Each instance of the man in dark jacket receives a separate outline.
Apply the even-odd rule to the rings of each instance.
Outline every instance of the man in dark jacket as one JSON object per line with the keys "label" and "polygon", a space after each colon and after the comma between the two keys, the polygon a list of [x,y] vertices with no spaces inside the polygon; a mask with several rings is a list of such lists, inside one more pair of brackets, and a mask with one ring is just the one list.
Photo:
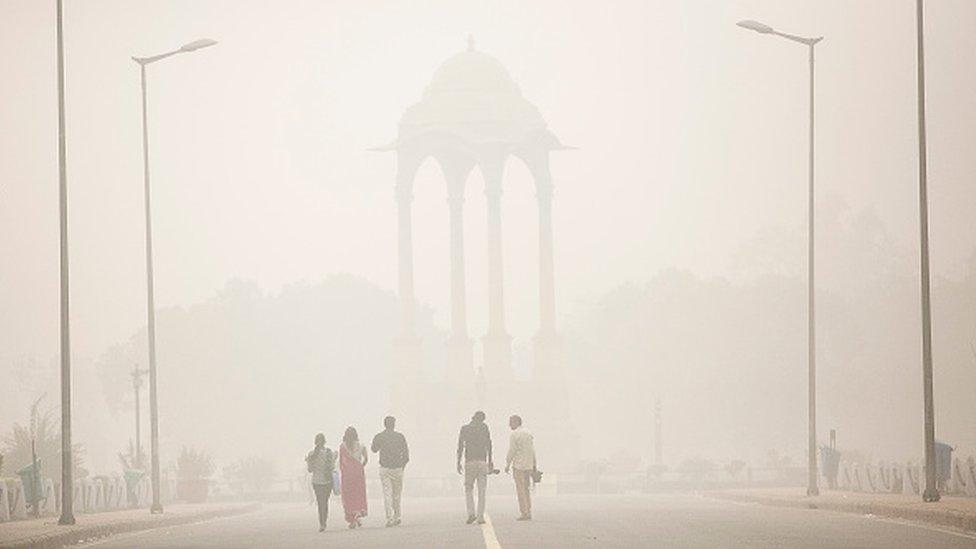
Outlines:
{"label": "man in dark jacket", "polygon": [[[469,424],[463,425],[460,431],[457,450],[457,472],[464,475],[465,493],[468,517],[467,524],[477,523],[484,524],[485,502],[485,495],[487,484],[487,476],[494,468],[492,453],[492,444],[489,429],[485,422],[485,413],[478,410],[473,416]],[[477,512],[475,508],[473,494],[475,482],[478,488],[478,497]],[[465,463],[462,468],[462,457]]]}
{"label": "man in dark jacket", "polygon": [[397,526],[401,523],[401,499],[404,468],[409,461],[409,451],[406,440],[403,434],[395,431],[396,419],[392,416],[387,416],[384,420],[385,430],[377,434],[372,441],[371,450],[375,453],[379,452],[379,475],[383,488],[385,509],[387,520],[386,527]]}

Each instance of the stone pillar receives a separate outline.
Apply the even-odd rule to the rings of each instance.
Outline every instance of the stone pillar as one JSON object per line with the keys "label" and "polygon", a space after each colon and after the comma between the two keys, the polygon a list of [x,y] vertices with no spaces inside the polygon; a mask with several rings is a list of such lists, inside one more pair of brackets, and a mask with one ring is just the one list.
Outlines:
{"label": "stone pillar", "polygon": [[508,378],[511,374],[511,339],[505,328],[501,210],[502,181],[504,168],[504,157],[499,157],[482,163],[482,172],[484,177],[487,202],[487,219],[489,324],[487,333],[483,341],[485,374],[490,381]]}
{"label": "stone pillar", "polygon": [[570,467],[579,456],[578,435],[572,428],[573,409],[569,404],[569,394],[562,368],[563,361],[561,343],[556,327],[555,297],[554,254],[552,219],[553,187],[549,170],[548,152],[540,152],[530,156],[529,165],[535,179],[538,211],[539,279],[539,329],[534,339],[533,395],[543,407],[535,409],[537,429],[547,433],[554,451],[553,467],[560,468]]}
{"label": "stone pillar", "polygon": [[467,339],[466,300],[463,211],[464,196],[463,191],[458,192],[451,192],[448,199],[450,216],[450,255],[451,277],[451,318],[452,338],[459,339]]}
{"label": "stone pillar", "polygon": [[416,335],[415,328],[415,305],[412,242],[412,188],[398,183],[396,193],[398,209],[398,293],[401,315],[400,333],[401,337],[411,337]]}
{"label": "stone pillar", "polygon": [[545,180],[537,182],[538,219],[539,227],[539,294],[540,320],[539,337],[554,337],[556,332],[555,325],[555,301],[554,278],[553,242],[551,210],[552,198],[552,185],[547,176]]}
{"label": "stone pillar", "polygon": [[412,186],[415,173],[419,163],[411,156],[399,154],[396,188],[396,195],[398,214],[398,292],[401,319],[399,336],[394,340],[394,369],[392,380],[390,411],[398,416],[411,416],[417,413],[418,403],[416,397],[421,375],[421,344],[416,332],[412,234]]}
{"label": "stone pillar", "polygon": [[539,329],[535,338],[535,377],[554,379],[557,366],[561,362],[559,341],[556,330],[553,234],[552,225],[552,209],[553,187],[549,170],[548,155],[539,155],[534,157],[531,167],[536,182],[538,214],[539,280]]}
{"label": "stone pillar", "polygon": [[441,162],[447,181],[448,193],[450,241],[451,303],[451,333],[448,343],[448,358],[449,378],[470,387],[473,374],[473,343],[468,333],[466,314],[466,294],[463,211],[465,182],[470,171],[470,165],[461,165],[457,162]]}

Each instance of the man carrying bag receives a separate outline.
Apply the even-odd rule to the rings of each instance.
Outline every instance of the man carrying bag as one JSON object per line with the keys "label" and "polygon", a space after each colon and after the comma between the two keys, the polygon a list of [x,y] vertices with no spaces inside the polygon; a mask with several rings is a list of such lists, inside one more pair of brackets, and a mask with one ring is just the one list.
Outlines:
{"label": "man carrying bag", "polygon": [[530,490],[532,483],[537,483],[541,481],[542,474],[537,468],[533,436],[530,432],[522,427],[522,420],[520,416],[512,415],[509,421],[509,425],[512,431],[506,462],[505,473],[511,471],[515,482],[520,515],[517,520],[528,521],[532,519],[531,498]]}

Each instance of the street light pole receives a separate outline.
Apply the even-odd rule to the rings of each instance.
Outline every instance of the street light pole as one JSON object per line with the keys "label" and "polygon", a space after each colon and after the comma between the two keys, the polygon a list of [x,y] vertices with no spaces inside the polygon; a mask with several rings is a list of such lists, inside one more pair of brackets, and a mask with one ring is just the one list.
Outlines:
{"label": "street light pole", "polygon": [[927,161],[925,99],[924,38],[924,13],[923,0],[916,0],[917,40],[917,65],[919,156],[919,201],[920,223],[920,268],[922,327],[924,419],[925,486],[923,497],[924,502],[937,502],[940,498],[937,485],[936,470],[933,377],[932,351],[928,222],[927,183]]}
{"label": "street light pole", "polygon": [[72,525],[76,522],[73,513],[73,487],[71,421],[71,390],[69,293],[67,193],[65,119],[64,82],[63,14],[62,0],[57,0],[56,27],[57,55],[59,187],[60,259],[60,368],[61,412],[61,450],[62,466],[61,489],[61,513],[58,523],[62,525]]}
{"label": "street light pole", "polygon": [[160,482],[158,421],[157,377],[155,339],[154,277],[153,266],[151,206],[147,102],[146,65],[177,54],[190,52],[216,44],[214,40],[202,39],[187,44],[176,50],[148,57],[135,57],[131,58],[140,65],[143,143],[143,160],[146,248],[147,304],[147,324],[149,367],[149,385],[151,436],[151,480],[153,500],[150,510],[152,514],[163,513],[163,508],[160,499]]}
{"label": "street light pole", "polygon": [[815,79],[815,47],[824,37],[807,38],[780,32],[767,25],[754,21],[739,21],[738,26],[764,34],[772,34],[807,46],[809,54],[809,137],[808,168],[808,479],[807,496],[819,496],[816,437],[816,348],[814,275],[815,259],[815,194],[814,190],[815,174],[815,97],[814,89]]}
{"label": "street light pole", "polygon": [[815,153],[815,101],[814,84],[815,80],[814,49],[816,42],[809,42],[809,120],[808,195],[808,481],[807,496],[819,495],[816,438],[816,352],[814,271],[815,264],[814,195],[815,167],[814,157]]}
{"label": "street light pole", "polygon": [[153,499],[150,511],[154,514],[163,512],[160,497],[160,482],[158,436],[158,412],[155,337],[154,279],[152,245],[151,201],[149,167],[146,74],[146,65],[140,63],[141,83],[144,172],[144,193],[147,285],[147,320],[150,386],[151,458],[151,480]]}
{"label": "street light pole", "polygon": [[143,469],[141,443],[141,411],[140,396],[142,384],[142,376],[148,371],[139,369],[137,364],[132,372],[133,380],[133,385],[135,401],[135,462],[132,464],[134,468]]}

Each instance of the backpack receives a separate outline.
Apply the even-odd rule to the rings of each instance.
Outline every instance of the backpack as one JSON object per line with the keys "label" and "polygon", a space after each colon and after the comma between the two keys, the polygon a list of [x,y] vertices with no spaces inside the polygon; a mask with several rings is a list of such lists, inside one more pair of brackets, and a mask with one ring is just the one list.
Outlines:
{"label": "backpack", "polygon": [[[335,454],[330,448],[324,448],[326,463],[326,476],[331,477],[335,471]],[[312,467],[312,458],[314,455],[314,451],[306,456],[307,471],[311,473],[313,472]]]}

